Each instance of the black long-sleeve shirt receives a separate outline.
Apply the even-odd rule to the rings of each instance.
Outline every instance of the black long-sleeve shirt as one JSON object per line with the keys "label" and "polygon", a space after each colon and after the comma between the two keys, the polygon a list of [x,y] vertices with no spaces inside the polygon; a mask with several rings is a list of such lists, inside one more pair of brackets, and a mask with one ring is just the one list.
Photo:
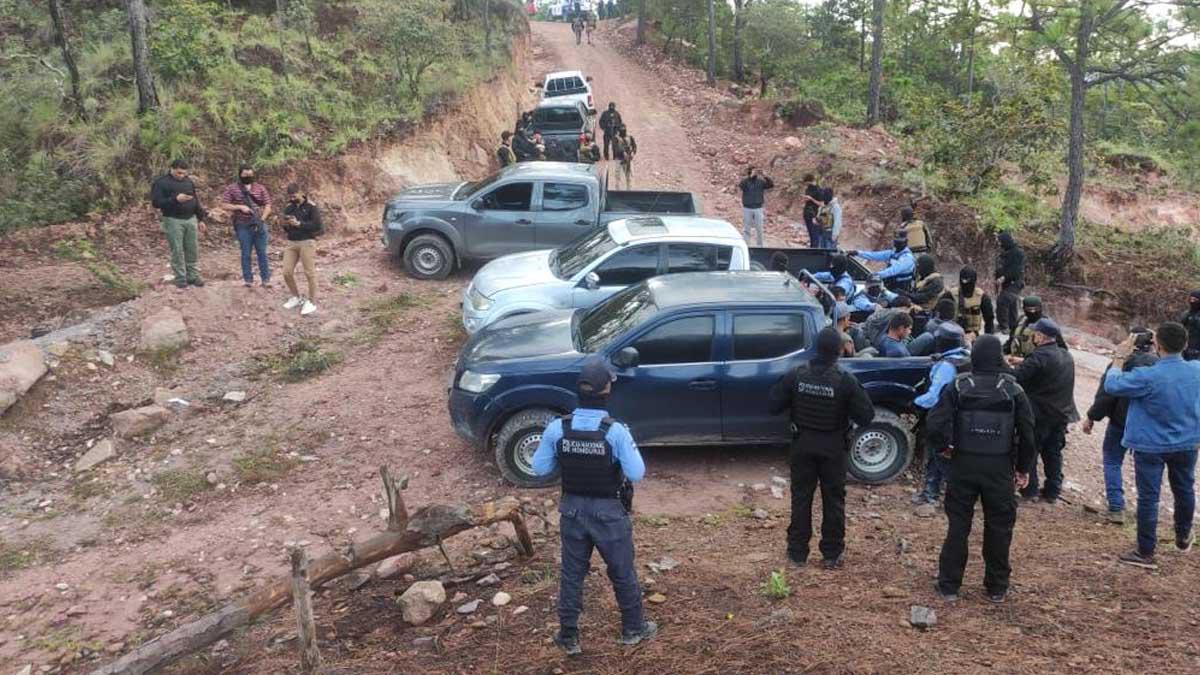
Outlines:
{"label": "black long-sleeve shirt", "polygon": [[1038,347],[1016,367],[1014,373],[1019,384],[1024,388],[1030,399],[1039,425],[1056,424],[1065,425],[1080,419],[1074,400],[1074,389],[1075,371],[1073,359],[1067,349],[1056,344],[1046,344]]}
{"label": "black long-sleeve shirt", "polygon": [[[1035,425],[1035,416],[1029,395],[1018,385],[1013,392],[1016,440],[1013,461],[1015,470],[1022,473],[1029,473],[1036,456]],[[943,388],[937,403],[927,416],[925,421],[928,447],[938,450],[953,446],[956,419],[960,403],[957,387],[949,386]],[[998,373],[986,372],[978,375],[996,377]]]}
{"label": "black long-sleeve shirt", "polygon": [[[155,180],[151,188],[151,204],[160,211],[164,217],[183,219],[195,217],[203,222],[207,214],[196,194],[196,188],[191,178],[177,179],[171,174],[167,173]],[[181,194],[191,195],[193,199],[181,202],[176,198]]]}
{"label": "black long-sleeve shirt", "polygon": [[298,204],[290,202],[284,211],[284,217],[295,217],[299,224],[295,226],[284,225],[288,241],[302,241],[316,238],[323,231],[323,223],[320,212],[316,205],[307,200]]}
{"label": "black long-sleeve shirt", "polygon": [[[1099,421],[1107,417],[1111,424],[1124,428],[1130,399],[1111,395],[1104,388],[1104,376],[1102,376],[1092,404],[1086,413],[1089,420]],[[1139,367],[1154,365],[1158,359],[1156,355],[1146,352],[1136,351],[1125,361],[1122,371],[1127,372]]]}
{"label": "black long-sleeve shirt", "polygon": [[623,123],[622,117],[618,111],[606,109],[600,116],[599,121],[600,128],[608,135],[615,135],[618,129]]}
{"label": "black long-sleeve shirt", "polygon": [[995,278],[1004,278],[1003,286],[1007,287],[1014,284],[1023,284],[1026,259],[1025,251],[1018,245],[1014,244],[1011,248],[1003,249],[998,257],[995,272]]}
{"label": "black long-sleeve shirt", "polygon": [[765,191],[773,188],[774,184],[772,180],[766,176],[757,177],[753,176],[748,176],[739,183],[738,187],[742,194],[742,207],[752,209],[762,208],[765,200]]}

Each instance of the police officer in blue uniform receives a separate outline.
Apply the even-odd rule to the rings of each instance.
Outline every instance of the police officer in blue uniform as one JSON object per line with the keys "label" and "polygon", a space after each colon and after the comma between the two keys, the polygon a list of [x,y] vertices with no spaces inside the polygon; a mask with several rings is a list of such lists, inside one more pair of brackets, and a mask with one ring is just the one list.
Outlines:
{"label": "police officer in blue uniform", "polygon": [[544,477],[561,470],[563,496],[560,505],[561,566],[559,604],[560,629],[553,641],[570,656],[581,653],[577,621],[583,609],[583,582],[588,573],[593,550],[598,550],[605,562],[622,618],[621,645],[635,645],[656,635],[658,625],[644,619],[642,597],[635,563],[631,520],[628,512],[632,488],[626,481],[641,481],[645,472],[644,462],[627,427],[609,417],[605,407],[615,375],[602,358],[594,356],[585,361],[578,379],[579,406],[571,414],[550,422],[532,459],[533,470]]}
{"label": "police officer in blue uniform", "polygon": [[870,251],[862,251],[852,250],[847,252],[848,255],[878,262],[885,262],[889,265],[878,273],[886,288],[891,292],[911,291],[915,269],[915,258],[908,246],[907,237],[898,235],[893,241],[893,246],[892,250]]}
{"label": "police officer in blue uniform", "polygon": [[997,603],[1006,600],[1011,572],[1009,552],[1017,511],[1013,487],[1022,488],[1028,483],[1030,468],[1035,459],[1034,414],[1028,397],[1004,363],[1000,341],[993,335],[982,335],[972,345],[972,373],[958,375],[953,383],[943,389],[937,404],[927,417],[928,447],[939,449],[949,462],[945,510],[948,520],[948,531],[940,555],[936,592],[946,601],[957,600],[968,557],[968,543],[976,501],[982,501],[984,518],[983,555],[985,566],[984,587],[989,601]]}
{"label": "police officer in blue uniform", "polygon": [[791,476],[791,521],[787,533],[787,555],[794,564],[806,565],[812,533],[812,509],[814,493],[820,487],[823,517],[819,547],[825,569],[837,569],[843,565],[845,530],[845,486],[848,463],[847,435],[851,422],[861,426],[869,424],[874,418],[874,408],[864,389],[854,376],[837,365],[843,342],[840,333],[834,327],[826,327],[818,333],[815,357],[786,375],[772,388],[769,397],[769,411],[775,415],[789,409],[794,430],[790,454]]}
{"label": "police officer in blue uniform", "polygon": [[[932,410],[938,402],[943,389],[955,381],[957,376],[970,371],[970,354],[965,348],[965,334],[962,328],[953,322],[947,321],[940,324],[935,333],[934,340],[935,360],[930,370],[928,391],[914,399],[914,404],[923,411]],[[936,503],[940,495],[946,469],[944,461],[940,454],[941,447],[926,445],[925,450],[927,457],[925,488],[913,496],[913,504]]]}

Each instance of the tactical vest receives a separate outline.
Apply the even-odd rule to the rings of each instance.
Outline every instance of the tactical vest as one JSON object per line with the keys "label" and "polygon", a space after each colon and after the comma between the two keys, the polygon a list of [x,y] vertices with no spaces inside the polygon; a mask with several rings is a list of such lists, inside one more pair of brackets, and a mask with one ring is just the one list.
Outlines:
{"label": "tactical vest", "polygon": [[811,364],[804,364],[798,368],[792,402],[791,418],[798,430],[808,430],[822,432],[831,432],[844,430],[844,425],[836,405],[837,391],[845,374],[840,368],[833,366],[819,372],[812,369]]}
{"label": "tactical vest", "polygon": [[[915,259],[914,262],[914,271],[904,275],[895,276],[884,280],[884,287],[893,292],[904,291],[908,291],[912,288],[913,276],[915,272]],[[902,256],[902,252],[893,251],[889,259],[889,265],[896,263]]]}
{"label": "tactical vest", "polygon": [[1019,392],[1019,386],[1010,374],[965,374],[956,377],[955,386],[959,402],[955,423],[955,453],[980,455],[1001,456],[1009,455],[1013,448],[1015,424],[1015,401],[1014,390]]}
{"label": "tactical vest", "polygon": [[1033,330],[1028,327],[1028,321],[1027,317],[1022,317],[1019,321],[1017,326],[1014,330],[1012,336],[1012,345],[1010,349],[1011,354],[1023,358],[1030,356],[1037,347],[1033,342]]}
{"label": "tactical vest", "polygon": [[595,497],[617,497],[624,479],[620,466],[614,459],[613,449],[606,436],[614,421],[606,416],[595,431],[573,429],[571,414],[562,418],[563,435],[556,445],[556,457],[561,470],[563,493]]}
{"label": "tactical vest", "polygon": [[926,225],[923,221],[917,219],[904,224],[899,230],[906,233],[909,247],[914,253],[920,253],[929,251],[929,246]]}
{"label": "tactical vest", "polygon": [[958,295],[956,301],[958,322],[966,332],[971,333],[982,334],[984,326],[982,308],[982,301],[984,294],[980,288],[976,287],[971,296],[962,296],[961,291],[953,295]]}
{"label": "tactical vest", "polygon": [[[941,273],[935,272],[923,278],[915,285],[914,292],[920,292],[935,281],[940,281],[942,278]],[[927,312],[932,312],[940,297],[940,294],[933,294],[930,298],[919,306]]]}

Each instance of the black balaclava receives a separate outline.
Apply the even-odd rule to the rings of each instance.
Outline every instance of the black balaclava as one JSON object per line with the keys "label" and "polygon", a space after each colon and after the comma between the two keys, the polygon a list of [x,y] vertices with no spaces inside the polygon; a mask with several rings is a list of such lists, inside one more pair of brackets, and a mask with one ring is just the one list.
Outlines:
{"label": "black balaclava", "polygon": [[1002,248],[1006,250],[1013,248],[1015,245],[1015,240],[1010,232],[1004,231],[999,234],[998,239]]}
{"label": "black balaclava", "polygon": [[827,326],[820,331],[817,337],[816,346],[816,355],[813,362],[828,365],[835,363],[842,349],[843,341],[841,336],[837,329],[831,326]]}
{"label": "black balaclava", "polygon": [[847,271],[848,263],[846,256],[840,254],[836,254],[831,257],[831,273],[835,281],[843,275]]}
{"label": "black balaclava", "polygon": [[931,255],[923,253],[916,258],[916,266],[917,276],[920,278],[924,278],[934,273],[935,269],[935,260]]}
{"label": "black balaclava", "polygon": [[999,339],[995,335],[985,334],[978,337],[972,345],[971,355],[972,371],[977,372],[1003,372],[1007,370],[1003,360],[1002,345]]}
{"label": "black balaclava", "polygon": [[882,282],[878,275],[871,275],[867,282],[865,291],[867,296],[874,301],[879,298],[882,292]]}
{"label": "black balaclava", "polygon": [[1200,289],[1192,291],[1189,297],[1190,311],[1193,312],[1200,312]]}
{"label": "black balaclava", "polygon": [[978,275],[975,269],[970,266],[965,266],[960,270],[959,279],[961,297],[967,297],[974,294]]}
{"label": "black balaclava", "polygon": [[1042,317],[1042,302],[1039,296],[1026,296],[1022,302],[1023,310],[1029,325],[1035,322]]}
{"label": "black balaclava", "polygon": [[901,222],[906,223],[911,222],[914,218],[914,210],[910,207],[903,207],[900,212]]}
{"label": "black balaclava", "polygon": [[907,237],[903,236],[898,236],[893,239],[893,247],[895,252],[898,253],[902,252],[908,246]]}

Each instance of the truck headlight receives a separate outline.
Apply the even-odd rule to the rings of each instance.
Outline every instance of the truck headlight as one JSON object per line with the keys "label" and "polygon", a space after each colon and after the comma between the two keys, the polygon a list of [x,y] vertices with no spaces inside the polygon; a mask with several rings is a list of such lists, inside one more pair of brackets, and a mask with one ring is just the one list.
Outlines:
{"label": "truck headlight", "polygon": [[475,311],[485,312],[491,308],[493,301],[485,296],[473,286],[469,292],[469,300],[472,307]]}
{"label": "truck headlight", "polygon": [[501,376],[498,374],[480,374],[468,370],[464,371],[459,380],[459,388],[470,393],[482,393],[488,390],[500,380]]}

